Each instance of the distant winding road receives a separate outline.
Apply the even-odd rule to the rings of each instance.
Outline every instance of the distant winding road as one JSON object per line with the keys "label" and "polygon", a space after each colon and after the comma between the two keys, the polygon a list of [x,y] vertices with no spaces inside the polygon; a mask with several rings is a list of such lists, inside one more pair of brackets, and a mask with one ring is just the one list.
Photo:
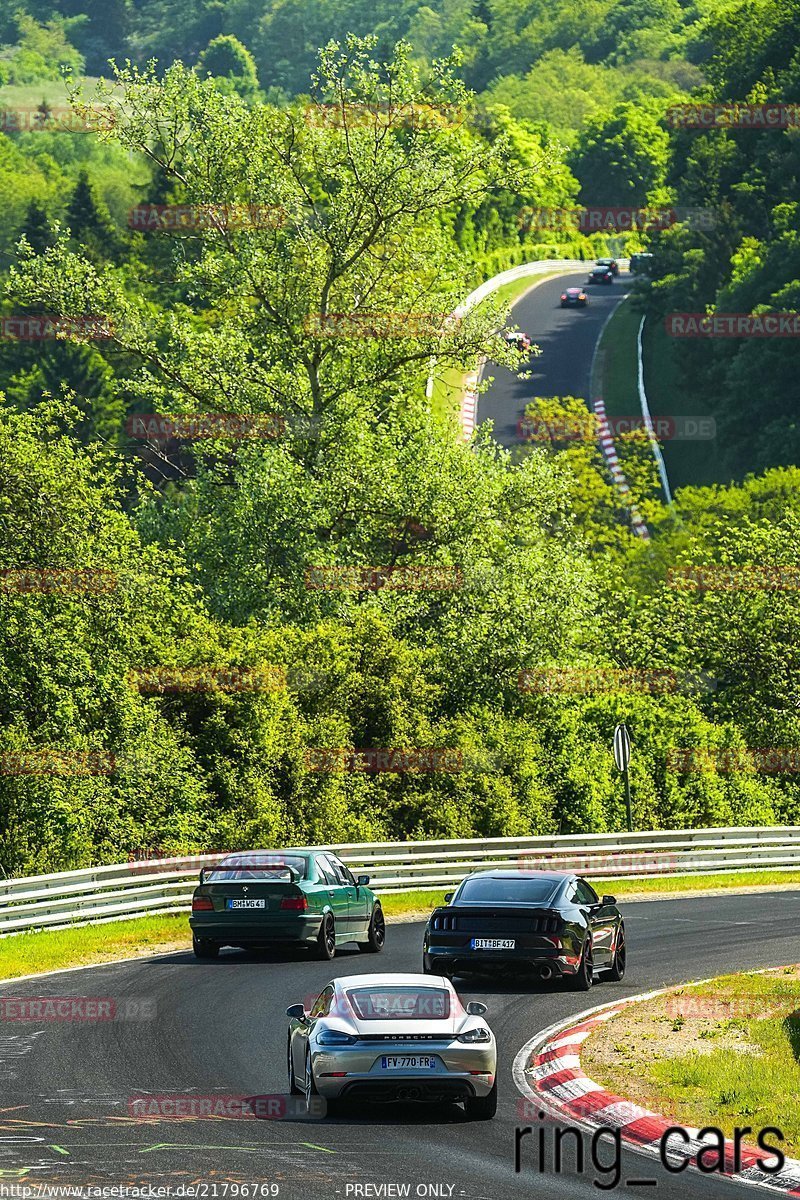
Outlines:
{"label": "distant winding road", "polygon": [[627,293],[630,276],[623,271],[610,286],[594,285],[587,288],[589,303],[585,309],[560,309],[560,296],[565,287],[581,285],[587,280],[590,263],[584,269],[547,279],[525,295],[513,306],[512,322],[531,337],[543,353],[530,361],[531,379],[522,380],[507,369],[488,361],[482,377],[495,376],[491,388],[479,399],[478,422],[493,421],[495,439],[506,448],[519,443],[517,424],[523,415],[526,404],[535,396],[558,396],[571,395],[590,399],[590,373],[593,354],[603,326],[612,311]]}

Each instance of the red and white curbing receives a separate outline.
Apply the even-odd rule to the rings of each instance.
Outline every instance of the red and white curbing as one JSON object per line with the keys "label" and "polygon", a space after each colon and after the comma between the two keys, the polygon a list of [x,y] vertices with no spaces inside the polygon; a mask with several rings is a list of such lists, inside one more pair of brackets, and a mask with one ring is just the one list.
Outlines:
{"label": "red and white curbing", "polygon": [[469,442],[474,434],[477,422],[478,402],[479,398],[478,387],[480,375],[486,360],[482,357],[477,368],[467,376],[464,382],[460,411],[460,423],[464,442]]}
{"label": "red and white curbing", "polygon": [[630,487],[620,465],[608,423],[604,402],[601,398],[594,398],[593,407],[598,420],[599,430],[598,435],[602,450],[615,484],[620,492],[626,499],[627,506],[631,515],[631,524],[637,535],[648,541],[650,537],[648,528],[642,519],[634,503],[629,499]]}
{"label": "red and white curbing", "polygon": [[[630,1149],[652,1158],[659,1158],[660,1139],[674,1123],[653,1112],[610,1092],[586,1075],[581,1069],[580,1048],[592,1032],[629,1004],[654,998],[671,990],[662,989],[590,1010],[541,1032],[521,1049],[514,1063],[514,1079],[519,1090],[531,1103],[531,1116],[542,1110],[591,1131],[601,1127],[619,1130],[623,1143]],[[734,1143],[726,1139],[724,1176],[789,1196],[800,1196],[800,1160],[786,1159],[779,1174],[770,1174],[759,1167],[757,1161],[771,1163],[764,1151],[744,1144],[740,1147],[741,1169],[734,1174]],[[698,1129],[686,1127],[689,1142],[673,1139],[669,1143],[669,1160],[693,1159],[702,1148],[716,1143],[700,1141]],[[689,1161],[689,1168],[696,1169],[695,1162]]]}

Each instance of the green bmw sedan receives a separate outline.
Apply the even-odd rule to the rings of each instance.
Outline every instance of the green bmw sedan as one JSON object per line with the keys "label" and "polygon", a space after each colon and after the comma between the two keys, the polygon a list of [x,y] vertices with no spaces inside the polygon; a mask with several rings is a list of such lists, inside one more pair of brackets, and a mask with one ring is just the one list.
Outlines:
{"label": "green bmw sedan", "polygon": [[378,952],[384,947],[385,923],[380,901],[368,886],[369,876],[354,877],[348,868],[329,850],[283,850],[232,853],[201,873],[200,882],[193,895],[190,921],[194,953],[199,958],[215,958],[222,946],[253,948],[293,944],[308,945],[320,959],[333,959],[338,945],[354,941],[363,952]]}

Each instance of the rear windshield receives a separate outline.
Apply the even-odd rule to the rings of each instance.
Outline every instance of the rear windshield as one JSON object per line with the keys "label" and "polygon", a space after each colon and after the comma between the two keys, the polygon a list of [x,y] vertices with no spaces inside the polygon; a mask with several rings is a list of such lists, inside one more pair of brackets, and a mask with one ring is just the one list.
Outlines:
{"label": "rear windshield", "polygon": [[358,1018],[367,1021],[444,1019],[450,1017],[450,994],[446,989],[431,987],[366,987],[349,990],[347,994]]}
{"label": "rear windshield", "polygon": [[251,856],[242,855],[225,859],[214,869],[206,873],[205,882],[212,882],[255,879],[265,882],[287,882],[292,878],[287,866],[293,868],[301,879],[307,877],[307,861],[306,857],[289,855]]}
{"label": "rear windshield", "polygon": [[548,904],[554,896],[558,885],[551,880],[530,878],[507,878],[486,877],[465,880],[454,901],[457,904],[517,904]]}

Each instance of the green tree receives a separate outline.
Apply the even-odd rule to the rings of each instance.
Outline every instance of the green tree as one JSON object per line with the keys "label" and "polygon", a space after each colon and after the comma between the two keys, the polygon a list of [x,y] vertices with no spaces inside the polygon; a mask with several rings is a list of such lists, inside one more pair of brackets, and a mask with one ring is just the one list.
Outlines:
{"label": "green tree", "polygon": [[44,253],[47,248],[55,244],[56,238],[49,222],[45,208],[38,201],[32,200],[29,205],[23,225],[20,232],[37,255]]}
{"label": "green tree", "polygon": [[571,168],[581,183],[581,200],[586,203],[613,206],[644,206],[653,191],[664,184],[669,160],[669,135],[660,122],[658,112],[630,103],[622,103],[608,113],[590,117],[582,128],[568,159]]}
{"label": "green tree", "polygon": [[119,238],[107,209],[99,198],[86,170],[81,170],[67,205],[65,217],[65,222],[73,239],[83,247],[88,254],[96,259],[109,259],[117,256],[119,249]]}
{"label": "green tree", "polygon": [[249,100],[255,99],[259,91],[259,84],[256,66],[252,54],[236,37],[229,35],[221,35],[211,41],[198,58],[197,68],[201,76],[210,75],[223,85]]}

